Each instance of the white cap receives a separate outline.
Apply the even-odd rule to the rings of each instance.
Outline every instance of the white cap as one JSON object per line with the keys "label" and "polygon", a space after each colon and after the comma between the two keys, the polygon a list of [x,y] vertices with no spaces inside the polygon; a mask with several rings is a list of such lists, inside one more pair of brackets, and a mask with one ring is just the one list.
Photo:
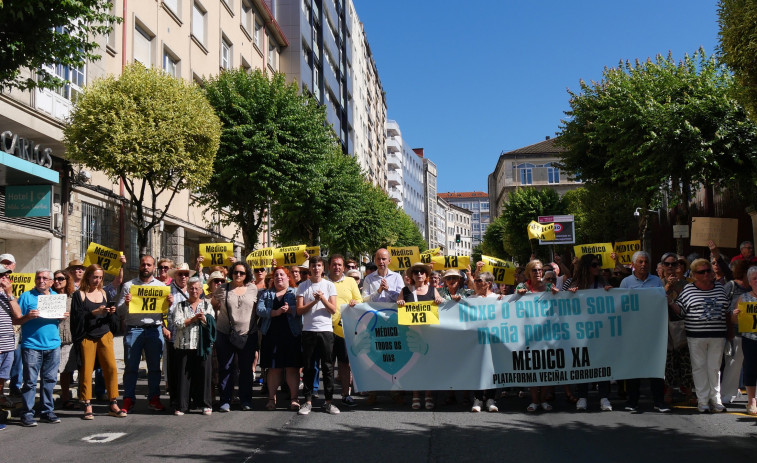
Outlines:
{"label": "white cap", "polygon": [[8,261],[12,263],[16,263],[15,259],[13,255],[9,253],[4,253],[6,254],[0,254],[0,262],[4,261]]}

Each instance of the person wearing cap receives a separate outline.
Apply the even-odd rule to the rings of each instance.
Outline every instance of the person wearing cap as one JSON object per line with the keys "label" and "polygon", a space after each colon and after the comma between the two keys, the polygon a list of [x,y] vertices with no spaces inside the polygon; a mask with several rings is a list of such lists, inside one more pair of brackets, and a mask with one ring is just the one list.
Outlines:
{"label": "person wearing cap", "polygon": [[444,299],[458,301],[462,298],[470,297],[475,294],[475,290],[461,287],[463,278],[458,269],[448,269],[443,274],[444,286],[439,291],[440,296]]}
{"label": "person wearing cap", "polygon": [[[160,400],[161,361],[165,337],[170,337],[170,332],[163,324],[163,313],[150,314],[140,313],[129,314],[129,304],[131,300],[130,288],[134,285],[143,286],[167,286],[153,275],[155,260],[151,255],[145,255],[140,260],[138,277],[124,283],[119,298],[117,312],[126,326],[126,331],[123,339],[124,345],[125,365],[123,377],[124,399],[123,410],[130,414],[135,403],[136,385],[138,375],[139,365],[143,351],[147,363],[149,408],[158,411],[166,410]],[[173,295],[167,297],[169,304],[173,304]]]}
{"label": "person wearing cap", "polygon": [[[22,374],[23,364],[21,353],[21,347],[19,343],[14,353],[13,360],[10,372],[10,381],[9,383],[10,395],[20,396],[21,394],[20,390],[22,386],[23,382]],[[14,255],[7,253],[0,254],[0,262],[5,268],[11,272],[14,272],[16,267],[16,261]],[[20,335],[20,326],[14,325],[13,329],[17,339]]]}
{"label": "person wearing cap", "polygon": [[220,270],[214,270],[209,276],[207,282],[207,290],[205,296],[207,298],[211,298],[214,292],[219,286],[227,281],[225,276]]}
{"label": "person wearing cap", "polygon": [[[35,288],[20,295],[18,303],[23,316],[16,322],[22,325],[21,338],[22,356],[24,360],[23,372],[24,382],[22,389],[23,403],[21,419],[22,426],[30,427],[38,425],[34,418],[34,408],[38,376],[42,377],[40,396],[41,408],[40,417],[41,421],[51,423],[60,423],[60,419],[54,414],[53,390],[56,383],[60,358],[60,339],[58,325],[61,319],[42,318],[37,310],[38,296],[57,294],[51,288],[53,272],[48,269],[40,269],[35,272]],[[64,312],[64,318],[69,317],[69,312]]]}
{"label": "person wearing cap", "polygon": [[0,407],[9,408],[13,406],[12,401],[3,394],[3,390],[5,382],[10,379],[10,371],[15,355],[16,346],[14,330],[12,325],[13,321],[21,318],[21,310],[13,294],[11,281],[9,275],[13,272],[0,263]]}
{"label": "person wearing cap", "polygon": [[6,269],[12,271],[10,272],[15,272],[16,262],[15,257],[9,253],[0,254],[0,262]]}
{"label": "person wearing cap", "polygon": [[65,270],[72,278],[74,285],[74,289],[78,290],[82,280],[85,270],[85,268],[82,261],[76,259],[69,262],[67,267]]}
{"label": "person wearing cap", "polygon": [[[403,288],[396,301],[399,307],[404,306],[406,302],[411,302],[432,301],[436,304],[440,304],[445,301],[440,295],[436,288],[429,285],[428,277],[432,271],[429,265],[419,262],[415,262],[412,266],[408,268],[406,272],[412,280],[412,284]],[[426,391],[425,396],[425,409],[432,410],[435,406],[431,391]],[[421,407],[420,391],[413,391],[412,409],[417,410]]]}
{"label": "person wearing cap", "polygon": [[365,276],[363,283],[362,295],[364,301],[377,302],[395,302],[399,295],[405,285],[402,276],[398,273],[391,271],[388,267],[391,260],[391,257],[387,249],[381,248],[376,253],[374,259],[378,270]]}
{"label": "person wearing cap", "polygon": [[174,313],[179,304],[189,299],[188,288],[187,284],[189,280],[196,272],[190,269],[188,263],[181,263],[168,271],[168,275],[171,279],[170,287],[173,298],[173,302],[170,307],[165,321],[170,335],[166,337],[164,347],[164,367],[166,382],[166,388],[169,395],[169,400],[170,404],[174,410],[180,410],[179,403],[179,396],[177,386],[179,381],[177,360],[174,354],[174,341],[176,330],[176,326],[174,322]]}

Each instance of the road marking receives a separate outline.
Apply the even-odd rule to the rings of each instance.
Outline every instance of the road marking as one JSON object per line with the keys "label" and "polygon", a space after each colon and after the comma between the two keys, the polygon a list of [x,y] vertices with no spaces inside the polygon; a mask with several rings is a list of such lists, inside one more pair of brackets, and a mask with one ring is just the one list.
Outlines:
{"label": "road marking", "polygon": [[112,432],[110,433],[101,433],[92,435],[82,438],[83,441],[90,443],[94,443],[98,444],[111,442],[121,437],[126,435],[126,433],[116,432]]}

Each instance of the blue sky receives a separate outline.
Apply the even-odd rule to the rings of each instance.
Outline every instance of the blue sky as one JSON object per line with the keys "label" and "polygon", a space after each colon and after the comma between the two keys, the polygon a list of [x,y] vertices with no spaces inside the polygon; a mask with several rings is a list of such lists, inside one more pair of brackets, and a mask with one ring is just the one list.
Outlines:
{"label": "blue sky", "polygon": [[493,171],[500,153],[539,142],[558,131],[563,112],[569,108],[567,89],[578,90],[580,80],[599,80],[604,66],[615,67],[620,60],[644,59],[671,51],[676,60],[702,46],[708,54],[714,53],[717,42],[717,0],[636,0],[630,1],[596,0],[457,0],[353,0],[359,17],[363,23],[387,98],[387,117],[399,123],[403,136],[412,147],[421,147],[439,169],[438,191],[487,191],[487,175]]}

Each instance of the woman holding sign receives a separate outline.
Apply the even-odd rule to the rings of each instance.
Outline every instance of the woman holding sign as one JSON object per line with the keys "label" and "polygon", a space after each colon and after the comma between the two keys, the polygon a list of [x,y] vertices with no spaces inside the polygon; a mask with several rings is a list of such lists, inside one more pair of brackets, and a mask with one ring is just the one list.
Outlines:
{"label": "woman holding sign", "polygon": [[[516,294],[520,295],[550,291],[554,294],[560,290],[554,285],[543,280],[544,271],[542,262],[537,259],[533,259],[525,267],[523,275],[526,281],[517,285],[516,290]],[[554,387],[531,386],[530,390],[532,402],[527,408],[527,412],[535,412],[541,407],[545,411],[552,411],[552,406],[548,401],[548,397],[553,396]]]}
{"label": "woman holding sign", "polygon": [[[746,387],[748,400],[746,406],[746,412],[750,415],[757,415],[757,400],[755,396],[757,389],[757,332],[751,331],[747,332],[741,332],[742,348],[744,357],[743,366],[743,379]],[[741,303],[753,304],[757,304],[757,267],[753,266],[747,272],[747,279],[751,288],[749,292],[741,295],[738,301],[740,306],[733,311],[732,322],[737,325],[739,314],[743,311],[744,305]],[[745,313],[742,317],[749,314]]]}
{"label": "woman holding sign", "polygon": [[[439,294],[436,288],[430,287],[428,277],[431,272],[431,266],[418,262],[407,269],[406,273],[412,284],[403,288],[396,302],[399,307],[404,306],[406,301],[415,302],[428,301],[432,301],[437,304],[441,304],[445,301]],[[417,411],[421,406],[420,391],[413,391],[412,408]],[[425,409],[432,410],[435,406],[431,391],[426,391],[425,400]]]}
{"label": "woman holding sign", "polygon": [[115,305],[108,304],[106,295],[102,286],[104,270],[98,265],[93,263],[85,270],[81,283],[80,289],[73,294],[72,301],[72,318],[71,325],[75,340],[80,341],[81,357],[81,366],[79,372],[79,399],[84,404],[85,412],[81,419],[90,420],[94,418],[90,401],[91,395],[92,375],[96,357],[99,362],[105,378],[107,391],[110,402],[109,415],[117,417],[125,417],[127,413],[119,407],[117,399],[118,395],[118,382],[111,326],[118,324]]}
{"label": "woman holding sign", "polygon": [[238,362],[239,374],[239,396],[243,411],[252,410],[252,392],[253,364],[258,344],[256,314],[257,290],[250,267],[245,262],[236,262],[231,268],[231,282],[220,286],[213,295],[212,304],[217,314],[217,336],[216,345],[219,364],[219,377],[221,393],[221,405],[218,411],[229,412],[233,389],[232,373],[235,358]]}

